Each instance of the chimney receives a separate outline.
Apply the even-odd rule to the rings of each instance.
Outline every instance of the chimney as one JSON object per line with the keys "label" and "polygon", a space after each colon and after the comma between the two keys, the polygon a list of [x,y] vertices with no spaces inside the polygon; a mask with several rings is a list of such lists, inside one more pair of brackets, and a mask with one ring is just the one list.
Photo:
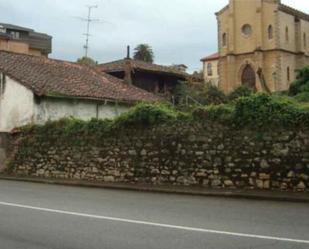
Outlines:
{"label": "chimney", "polygon": [[127,57],[125,58],[130,59],[130,46],[128,44],[127,49]]}
{"label": "chimney", "polygon": [[132,85],[132,61],[130,57],[130,46],[127,46],[127,56],[124,60],[124,80],[127,84]]}

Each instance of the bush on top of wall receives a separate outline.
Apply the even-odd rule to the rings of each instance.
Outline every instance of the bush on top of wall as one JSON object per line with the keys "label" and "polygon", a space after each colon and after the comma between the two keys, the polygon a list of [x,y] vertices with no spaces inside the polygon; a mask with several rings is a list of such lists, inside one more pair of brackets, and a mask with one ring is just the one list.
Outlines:
{"label": "bush on top of wall", "polygon": [[241,85],[228,95],[229,100],[232,101],[233,101],[241,97],[248,97],[254,94],[254,90],[253,90],[248,87],[244,85]]}
{"label": "bush on top of wall", "polygon": [[117,130],[129,127],[144,127],[167,123],[174,123],[177,121],[189,120],[191,115],[178,112],[169,106],[161,104],[154,104],[140,103],[134,107],[128,112],[122,114],[118,117],[112,120],[108,119],[103,120],[93,119],[89,121],[83,121],[72,117],[70,118],[66,118],[56,121],[50,121],[43,125],[29,125],[19,128],[18,130],[44,136],[51,134],[54,135],[56,134],[64,136],[72,136],[77,134],[92,135],[100,136],[116,129]]}
{"label": "bush on top of wall", "polygon": [[297,78],[291,85],[289,91],[289,95],[291,96],[295,96],[301,93],[305,92],[309,92],[309,66],[307,66],[302,69],[298,70],[297,71]]}
{"label": "bush on top of wall", "polygon": [[33,133],[38,135],[45,136],[49,134],[67,136],[72,136],[79,134],[101,136],[113,131],[129,127],[144,127],[167,124],[176,124],[180,122],[197,122],[206,124],[208,122],[216,122],[236,128],[244,128],[244,127],[268,129],[274,127],[294,127],[296,126],[309,127],[309,109],[302,108],[285,98],[274,97],[265,93],[258,93],[246,97],[242,97],[235,100],[234,104],[211,105],[206,107],[195,108],[191,113],[184,113],[177,111],[170,106],[159,104],[151,104],[141,103],[137,105],[128,112],[121,115],[113,120],[99,120],[93,119],[89,121],[83,121],[72,118],[68,118],[53,122],[48,122],[44,125],[34,125],[22,127],[21,131]]}
{"label": "bush on top of wall", "polygon": [[150,104],[142,103],[137,105],[128,112],[122,114],[114,120],[114,125],[118,127],[122,126],[141,125],[147,126],[176,120],[179,113],[170,107],[166,105],[160,104]]}
{"label": "bush on top of wall", "polygon": [[266,128],[276,126],[276,127],[295,126],[309,126],[309,110],[297,106],[287,99],[283,98],[277,98],[265,93],[259,93],[246,97],[242,97],[237,99],[234,106],[229,105],[209,106],[211,107],[201,108],[194,111],[192,116],[200,118],[227,122],[229,124],[238,127],[247,127]]}

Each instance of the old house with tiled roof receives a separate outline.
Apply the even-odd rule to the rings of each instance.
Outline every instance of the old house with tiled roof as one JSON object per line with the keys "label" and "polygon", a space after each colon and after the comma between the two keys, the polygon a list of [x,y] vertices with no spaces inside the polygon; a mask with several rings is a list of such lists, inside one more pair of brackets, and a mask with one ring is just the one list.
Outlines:
{"label": "old house with tiled roof", "polygon": [[7,132],[15,127],[24,125],[30,123],[36,123],[41,124],[49,120],[57,120],[61,118],[73,116],[84,120],[88,120],[92,118],[111,118],[129,109],[132,104],[141,101],[159,101],[158,97],[148,92],[131,85],[126,84],[122,81],[116,78],[92,68],[74,63],[64,61],[48,59],[44,57],[34,56],[4,51],[0,51],[0,132]]}
{"label": "old house with tiled roof", "polygon": [[184,81],[188,75],[186,73],[184,70],[180,70],[174,66],[166,66],[154,64],[132,59],[128,57],[125,59],[98,65],[98,70],[124,80],[128,83],[152,93],[161,95],[169,97],[173,91],[180,81]]}

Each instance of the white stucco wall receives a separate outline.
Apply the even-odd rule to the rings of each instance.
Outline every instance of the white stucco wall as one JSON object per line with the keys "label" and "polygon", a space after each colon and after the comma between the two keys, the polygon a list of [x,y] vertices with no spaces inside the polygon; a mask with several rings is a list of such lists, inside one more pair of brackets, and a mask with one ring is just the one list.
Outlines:
{"label": "white stucco wall", "polygon": [[67,117],[74,117],[83,120],[89,120],[93,118],[98,118],[102,119],[109,118],[113,118],[124,112],[128,111],[129,106],[117,105],[113,103],[104,104],[95,101],[79,100],[62,99],[54,98],[43,98],[40,102],[35,104],[35,116],[36,118],[35,123],[42,124],[50,120],[52,121]]}
{"label": "white stucco wall", "polygon": [[18,83],[12,79],[6,76],[6,84],[4,94],[0,98],[0,132],[9,132],[14,128],[20,126],[25,125],[32,122],[34,117],[34,94],[30,90]]}
{"label": "white stucco wall", "polygon": [[49,120],[53,121],[68,117],[74,117],[83,120],[89,120],[93,118],[101,118],[99,119],[113,118],[124,112],[128,111],[130,107],[127,105],[121,105],[110,102],[106,103],[102,102],[86,100],[76,100],[47,97],[38,99],[34,96],[33,92],[14,80],[6,76],[6,81],[5,92],[0,98],[0,132],[10,132],[13,128],[22,126],[30,123],[43,124]]}

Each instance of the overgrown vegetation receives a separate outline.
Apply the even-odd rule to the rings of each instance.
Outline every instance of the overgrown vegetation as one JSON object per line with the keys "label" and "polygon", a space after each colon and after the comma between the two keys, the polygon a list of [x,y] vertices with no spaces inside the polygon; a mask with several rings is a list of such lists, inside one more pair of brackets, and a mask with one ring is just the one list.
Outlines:
{"label": "overgrown vegetation", "polygon": [[180,113],[176,111],[172,108],[166,105],[160,104],[153,105],[151,104],[145,104],[143,103],[138,105],[133,108],[128,112],[121,115],[113,121],[113,126],[118,127],[123,127],[135,125],[141,125],[146,126],[175,121],[180,114]]}
{"label": "overgrown vegetation", "polygon": [[270,95],[265,93],[259,93],[249,97],[241,98],[236,102],[234,116],[235,123],[241,126],[249,125],[253,125],[259,127],[275,125],[284,127],[289,126],[309,125],[309,110],[304,110],[298,107],[288,100],[284,98],[274,98]]}
{"label": "overgrown vegetation", "polygon": [[265,93],[258,93],[248,96],[250,97],[241,97],[236,100],[234,105],[230,104],[226,105],[211,106],[204,108],[197,109],[193,114],[195,118],[207,120],[214,120],[228,122],[228,124],[238,127],[248,127],[259,128],[297,126],[305,126],[309,127],[309,108],[303,108],[286,98],[277,98]]}
{"label": "overgrown vegetation", "polygon": [[185,107],[189,105],[194,106],[198,105],[202,106],[217,105],[226,104],[235,100],[241,97],[247,97],[255,93],[253,90],[245,86],[241,86],[237,88],[231,93],[228,95],[224,94],[218,87],[214,86],[209,83],[199,82],[182,82],[176,87],[175,94],[177,101],[177,105],[180,109]]}
{"label": "overgrown vegetation", "polygon": [[201,105],[215,105],[227,103],[228,99],[226,95],[216,87],[210,84],[206,84],[199,82],[181,82],[176,88],[174,93],[176,97],[178,107],[182,108],[182,107],[190,105],[192,106]]}
{"label": "overgrown vegetation", "polygon": [[49,135],[71,136],[79,134],[88,135],[94,135],[99,137],[109,132],[117,131],[117,130],[130,127],[146,127],[166,123],[172,123],[178,121],[190,120],[190,115],[177,111],[170,106],[161,104],[154,104],[140,103],[134,107],[128,112],[122,114],[113,120],[107,119],[103,120],[97,119],[93,119],[89,121],[83,121],[72,117],[59,120],[60,121],[50,121],[43,125],[31,125],[20,127],[21,131],[33,133],[44,136]]}
{"label": "overgrown vegetation", "polygon": [[228,99],[231,101],[233,101],[241,97],[248,97],[252,95],[253,93],[254,95],[254,90],[253,90],[248,87],[244,85],[241,86],[237,88],[232,92],[228,95]]}
{"label": "overgrown vegetation", "polygon": [[291,85],[289,90],[289,94],[290,96],[294,96],[297,100],[301,101],[305,101],[305,102],[309,101],[309,66],[307,66],[300,70],[297,70],[297,78]]}
{"label": "overgrown vegetation", "polygon": [[[43,137],[47,135],[60,136],[66,136],[87,135],[100,137],[112,132],[129,127],[134,127],[141,128],[164,124],[171,125],[181,122],[199,122],[206,125],[208,121],[217,122],[237,128],[241,128],[245,127],[252,128],[295,127],[309,127],[309,67],[305,67],[303,70],[299,70],[297,80],[292,84],[288,93],[273,94],[263,93],[255,93],[246,87],[242,86],[234,90],[231,94],[227,96],[217,88],[208,84],[192,83],[190,84],[183,82],[176,90],[178,108],[173,108],[172,106],[164,104],[154,104],[140,103],[127,112],[112,120],[101,120],[93,119],[87,122],[72,118],[63,119],[55,122],[48,122],[44,125],[38,125],[22,127],[22,131],[33,133]],[[191,96],[191,108],[181,108],[188,105],[188,100],[185,96]],[[178,110],[186,110],[185,112]]]}
{"label": "overgrown vegetation", "polygon": [[86,65],[92,67],[94,67],[98,65],[98,62],[97,62],[93,59],[89,57],[85,57],[84,55],[84,57],[77,59],[77,63],[82,65]]}
{"label": "overgrown vegetation", "polygon": [[72,118],[64,119],[54,122],[48,122],[44,125],[27,126],[21,128],[22,131],[29,132],[44,137],[49,135],[54,136],[66,137],[89,136],[102,137],[107,134],[111,134],[127,128],[134,128],[141,129],[158,125],[174,125],[181,122],[192,123],[201,123],[205,125],[210,122],[216,122],[236,128],[261,128],[263,129],[283,127],[309,127],[309,106],[303,106],[299,105],[289,98],[272,96],[266,93],[258,93],[245,97],[241,97],[228,104],[211,105],[204,107],[196,107],[191,111],[186,113],[180,112],[168,105],[140,103],[129,111],[112,120],[101,120],[93,119],[89,121],[83,121]]}

